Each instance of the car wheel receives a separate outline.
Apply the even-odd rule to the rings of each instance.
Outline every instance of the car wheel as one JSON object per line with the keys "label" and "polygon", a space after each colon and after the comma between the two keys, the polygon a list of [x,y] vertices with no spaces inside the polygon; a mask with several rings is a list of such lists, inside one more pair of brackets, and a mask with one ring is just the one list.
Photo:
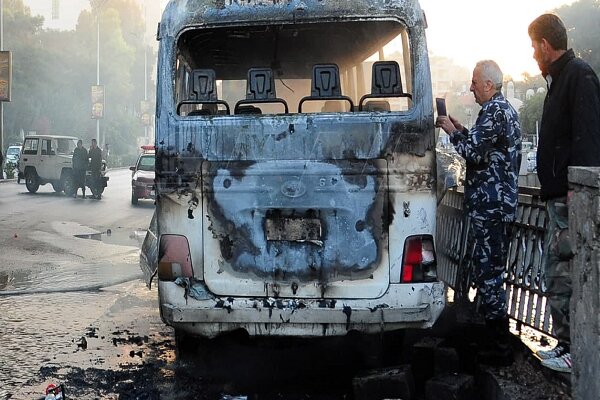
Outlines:
{"label": "car wheel", "polygon": [[64,173],[61,179],[63,188],[66,195],[68,196],[72,196],[76,193],[77,189],[75,186],[75,181],[73,175],[70,173]]}
{"label": "car wheel", "polygon": [[138,204],[138,197],[136,196],[134,191],[132,191],[131,200],[131,204],[136,205]]}
{"label": "car wheel", "polygon": [[31,193],[36,193],[39,188],[39,182],[37,174],[34,170],[28,170],[25,175],[25,182],[27,190]]}

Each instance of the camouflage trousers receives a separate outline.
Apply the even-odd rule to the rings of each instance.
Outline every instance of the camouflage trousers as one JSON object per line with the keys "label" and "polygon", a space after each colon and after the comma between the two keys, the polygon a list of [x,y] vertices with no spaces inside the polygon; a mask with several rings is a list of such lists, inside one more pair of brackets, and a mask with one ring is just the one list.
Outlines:
{"label": "camouflage trousers", "polygon": [[470,225],[468,239],[468,246],[467,261],[472,263],[471,278],[477,289],[477,294],[481,303],[480,307],[486,320],[504,319],[507,315],[506,292],[503,285],[506,266],[509,242],[507,231],[509,223],[498,220],[483,220],[469,217]]}
{"label": "camouflage trousers", "polygon": [[553,334],[562,342],[570,343],[569,311],[572,288],[570,265],[569,261],[572,255],[568,233],[568,208],[564,197],[547,201],[548,222],[544,244],[543,275],[543,280],[546,287],[545,293],[548,297],[552,319]]}

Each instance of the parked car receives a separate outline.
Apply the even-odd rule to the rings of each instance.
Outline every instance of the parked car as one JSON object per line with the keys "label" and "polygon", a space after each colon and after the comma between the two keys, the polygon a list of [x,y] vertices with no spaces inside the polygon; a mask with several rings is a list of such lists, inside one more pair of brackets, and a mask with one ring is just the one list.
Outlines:
{"label": "parked car", "polygon": [[20,157],[21,151],[21,145],[12,145],[8,147],[6,151],[6,157],[5,162],[10,162],[16,164]]}
{"label": "parked car", "polygon": [[527,171],[530,172],[536,172],[537,170],[536,151],[531,151],[527,153]]}
{"label": "parked car", "polygon": [[132,174],[132,188],[131,203],[135,205],[138,204],[138,199],[155,199],[155,188],[154,184],[155,176],[155,153],[154,146],[150,145],[144,145],[146,146],[141,146],[142,152],[139,156],[135,165],[130,167]]}
{"label": "parked car", "polygon": [[[21,152],[21,158],[19,162],[19,178],[24,179],[28,191],[35,194],[41,185],[49,183],[58,194],[64,190],[66,195],[71,196],[76,192],[76,188],[72,171],[72,163],[73,151],[76,146],[78,138],[69,136],[40,135],[26,136]],[[86,173],[86,184],[91,190],[93,195],[99,197],[103,192],[109,178],[105,176],[106,170],[106,164],[103,160],[101,172],[102,182],[92,182],[90,173]]]}
{"label": "parked car", "polygon": [[18,174],[18,163],[20,158],[21,150],[21,145],[11,145],[7,147],[5,155],[4,166],[7,176],[7,178],[12,178]]}

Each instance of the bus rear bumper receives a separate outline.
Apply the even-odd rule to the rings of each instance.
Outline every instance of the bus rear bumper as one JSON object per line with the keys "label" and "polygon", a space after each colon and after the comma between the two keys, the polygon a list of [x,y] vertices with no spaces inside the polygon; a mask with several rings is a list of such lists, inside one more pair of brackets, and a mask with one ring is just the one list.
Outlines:
{"label": "bus rear bumper", "polygon": [[[351,331],[357,331],[365,333],[375,333],[406,328],[430,328],[437,319],[445,306],[444,288],[441,282],[405,285],[391,285],[383,296],[377,299],[286,299],[264,298],[213,298],[205,300],[197,300],[189,297],[183,302],[177,301],[171,296],[184,297],[173,283],[159,281],[161,315],[165,323],[172,326],[176,329],[192,335],[211,338],[227,332],[243,329],[253,336],[290,336],[305,337],[328,336],[341,336]],[[408,294],[407,289],[411,292],[412,299],[403,302],[402,298]]]}

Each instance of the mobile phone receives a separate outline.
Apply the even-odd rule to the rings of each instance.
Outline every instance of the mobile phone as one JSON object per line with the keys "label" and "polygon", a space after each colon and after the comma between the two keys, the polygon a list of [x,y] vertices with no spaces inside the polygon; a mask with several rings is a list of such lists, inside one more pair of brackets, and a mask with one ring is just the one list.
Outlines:
{"label": "mobile phone", "polygon": [[445,116],[447,115],[445,99],[443,98],[436,98],[436,107],[438,116]]}

